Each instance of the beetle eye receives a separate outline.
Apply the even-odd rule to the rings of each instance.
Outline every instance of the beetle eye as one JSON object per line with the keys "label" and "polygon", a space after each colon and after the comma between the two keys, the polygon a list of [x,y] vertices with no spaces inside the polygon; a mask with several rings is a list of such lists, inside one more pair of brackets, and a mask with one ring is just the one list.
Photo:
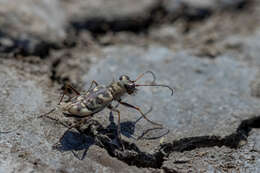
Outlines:
{"label": "beetle eye", "polygon": [[131,79],[127,76],[125,75],[121,75],[123,76],[120,76],[119,80],[129,80]]}

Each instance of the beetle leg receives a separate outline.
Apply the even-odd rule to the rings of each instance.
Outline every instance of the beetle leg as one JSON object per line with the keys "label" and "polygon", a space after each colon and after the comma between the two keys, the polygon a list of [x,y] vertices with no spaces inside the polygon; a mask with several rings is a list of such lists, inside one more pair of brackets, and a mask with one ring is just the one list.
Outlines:
{"label": "beetle leg", "polygon": [[143,113],[139,107],[137,107],[125,102],[119,101],[119,103],[127,107],[133,108],[134,109],[138,111],[143,117],[145,119],[152,124],[162,127],[162,125],[158,123],[152,121],[148,119],[144,113]]}
{"label": "beetle leg", "polygon": [[57,110],[57,108],[55,108],[50,111],[46,113],[39,116],[37,117],[40,118],[44,118],[45,117],[54,121],[55,121],[60,124],[64,126],[65,127],[70,129],[75,127],[76,126],[69,125],[58,119],[57,119],[53,117],[48,115],[50,114]]}
{"label": "beetle leg", "polygon": [[64,97],[64,95],[68,94],[70,92],[67,90],[71,89],[74,93],[75,91],[76,95],[80,95],[80,93],[74,88],[69,84],[67,83],[65,83],[64,88],[64,90],[59,102],[58,105],[61,103]]}
{"label": "beetle leg", "polygon": [[92,80],[91,84],[88,90],[86,91],[89,92],[90,91],[94,83],[97,87],[98,85],[98,83],[94,80]]}

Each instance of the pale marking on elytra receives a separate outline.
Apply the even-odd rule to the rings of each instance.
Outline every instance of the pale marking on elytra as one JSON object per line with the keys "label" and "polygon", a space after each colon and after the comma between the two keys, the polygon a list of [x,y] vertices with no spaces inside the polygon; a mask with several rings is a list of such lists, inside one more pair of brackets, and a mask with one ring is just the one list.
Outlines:
{"label": "pale marking on elytra", "polygon": [[80,103],[81,107],[85,107],[85,104],[84,103]]}
{"label": "pale marking on elytra", "polygon": [[98,87],[96,87],[92,90],[95,92],[99,90]]}
{"label": "pale marking on elytra", "polygon": [[86,115],[84,116],[92,114],[92,111],[91,111],[86,108],[84,108],[80,110],[80,114],[82,115]]}

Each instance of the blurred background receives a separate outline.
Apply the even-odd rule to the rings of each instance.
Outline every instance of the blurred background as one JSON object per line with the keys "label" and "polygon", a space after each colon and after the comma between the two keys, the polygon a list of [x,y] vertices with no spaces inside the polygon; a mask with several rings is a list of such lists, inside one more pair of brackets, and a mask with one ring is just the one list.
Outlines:
{"label": "blurred background", "polygon": [[[232,171],[249,172],[260,172],[260,131],[254,130],[249,134],[249,125],[241,126],[242,122],[258,116],[260,103],[260,57],[260,1],[256,0],[0,0],[0,131],[20,128],[14,133],[0,134],[0,172],[29,172],[33,170],[37,172],[151,172],[155,171],[186,172],[190,170],[196,172]],[[104,86],[125,73],[133,79],[141,73],[148,70],[153,71],[157,77],[157,83],[170,85],[177,90],[172,97],[166,88],[152,87],[144,87],[134,96],[126,99],[129,103],[140,106],[145,113],[151,106],[154,110],[149,114],[149,118],[164,125],[170,132],[162,138],[155,138],[166,131],[152,131],[146,134],[145,138],[154,140],[136,140],[130,136],[139,136],[153,125],[143,120],[135,124],[131,123],[141,117],[136,111],[120,106],[122,117],[122,133],[125,140],[135,143],[141,151],[148,152],[155,151],[160,144],[160,140],[164,142],[183,141],[175,145],[183,146],[169,153],[167,159],[159,160],[157,165],[134,164],[127,158],[118,158],[106,149],[93,145],[88,150],[86,159],[82,161],[75,158],[71,152],[62,153],[52,150],[52,145],[58,142],[66,129],[51,121],[38,119],[28,120],[53,108],[58,103],[61,86],[67,81],[80,91],[86,90],[93,79]],[[96,119],[107,128],[112,121],[108,110],[97,114]],[[146,83],[152,79],[148,74],[139,83]],[[219,141],[209,142],[212,136],[216,136]],[[242,148],[234,149],[244,143]],[[232,134],[239,137],[234,139]],[[113,122],[117,123],[117,116]],[[204,139],[200,136],[210,137]]]}

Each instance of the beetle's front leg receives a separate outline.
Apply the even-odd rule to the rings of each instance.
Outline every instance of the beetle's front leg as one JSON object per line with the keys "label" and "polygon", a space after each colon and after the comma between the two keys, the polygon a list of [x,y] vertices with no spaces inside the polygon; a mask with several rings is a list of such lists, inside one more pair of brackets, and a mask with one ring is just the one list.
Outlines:
{"label": "beetle's front leg", "polygon": [[143,118],[152,124],[162,127],[162,125],[158,123],[154,122],[147,118],[145,114],[143,113],[139,107],[137,107],[125,102],[122,102],[120,99],[118,102],[123,105],[127,107],[128,107],[132,108],[136,110],[141,114]]}

